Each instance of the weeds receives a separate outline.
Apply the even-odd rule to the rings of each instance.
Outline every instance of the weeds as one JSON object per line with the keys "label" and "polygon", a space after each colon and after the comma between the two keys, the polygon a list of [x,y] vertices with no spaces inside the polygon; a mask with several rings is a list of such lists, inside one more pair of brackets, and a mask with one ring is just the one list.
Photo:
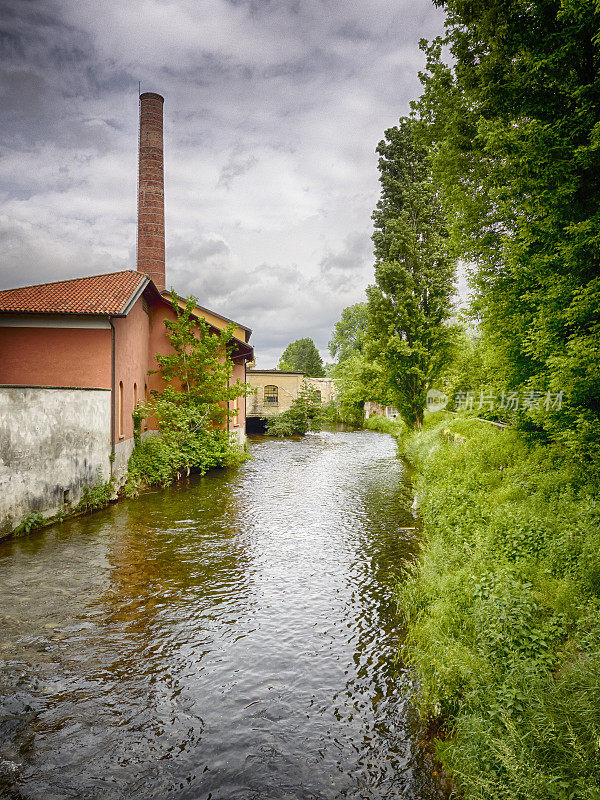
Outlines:
{"label": "weeds", "polygon": [[98,470],[98,482],[92,487],[88,486],[84,487],[81,499],[74,510],[77,512],[92,512],[104,508],[110,504],[114,494],[114,478],[104,482],[101,470]]}
{"label": "weeds", "polygon": [[45,519],[41,513],[37,512],[33,512],[26,516],[13,531],[13,536],[21,536],[27,534],[32,530],[44,524]]}
{"label": "weeds", "polygon": [[600,509],[597,501],[576,478],[557,446],[530,446],[515,430],[498,431],[474,420],[465,418],[432,424],[405,439],[406,448],[420,472],[417,487],[427,542],[412,574],[398,587],[397,598],[409,631],[402,653],[420,679],[418,703],[424,716],[443,717],[450,736],[438,744],[439,756],[469,800],[538,800],[600,800]]}

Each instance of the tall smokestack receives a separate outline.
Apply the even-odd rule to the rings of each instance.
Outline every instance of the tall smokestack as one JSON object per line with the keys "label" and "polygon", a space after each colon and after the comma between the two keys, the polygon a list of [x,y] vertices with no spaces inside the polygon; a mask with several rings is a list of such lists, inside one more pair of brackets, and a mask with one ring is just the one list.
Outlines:
{"label": "tall smokestack", "polygon": [[150,92],[140,94],[139,163],[138,211],[137,270],[147,274],[154,282],[160,291],[165,289],[165,233],[164,210],[163,121],[163,107],[164,99],[161,95]]}

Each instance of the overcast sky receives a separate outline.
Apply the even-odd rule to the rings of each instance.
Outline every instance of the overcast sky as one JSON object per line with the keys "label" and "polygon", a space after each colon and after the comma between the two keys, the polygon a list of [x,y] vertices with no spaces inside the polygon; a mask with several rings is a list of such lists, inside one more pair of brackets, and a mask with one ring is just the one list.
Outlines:
{"label": "overcast sky", "polygon": [[409,101],[419,95],[418,71],[424,64],[417,42],[442,32],[442,13],[426,0],[59,0],[2,0],[2,62],[0,68],[0,289],[135,267],[138,87],[164,95],[167,285],[252,328],[258,366],[273,367],[287,343],[311,335],[325,359],[331,330],[343,307],[364,299],[364,289],[372,279],[371,213],[378,199],[376,146],[384,131],[409,111]]}

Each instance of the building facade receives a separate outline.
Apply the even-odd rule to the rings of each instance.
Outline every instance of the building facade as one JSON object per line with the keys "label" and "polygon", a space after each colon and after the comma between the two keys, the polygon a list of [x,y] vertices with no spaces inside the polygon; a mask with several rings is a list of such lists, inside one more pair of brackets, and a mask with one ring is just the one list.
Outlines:
{"label": "building facade", "polygon": [[248,370],[246,380],[254,391],[247,399],[247,416],[252,417],[259,417],[264,418],[277,415],[289,409],[299,393],[304,379],[304,373],[294,371],[274,370],[253,370]]}
{"label": "building facade", "polygon": [[265,418],[279,414],[289,409],[293,402],[297,398],[304,382],[312,387],[318,394],[318,398],[324,406],[337,399],[337,391],[334,379],[306,377],[304,372],[272,369],[265,370],[248,369],[246,381],[256,391],[247,399],[247,417]]}
{"label": "building facade", "polygon": [[[31,512],[50,516],[77,503],[86,487],[113,476],[117,483],[123,478],[134,444],[133,409],[152,392],[162,390],[160,375],[151,373],[157,366],[156,355],[172,352],[164,322],[176,318],[170,293],[165,290],[165,275],[162,113],[163,97],[152,92],[140,96],[140,138],[137,269],[0,291],[0,536],[8,534]],[[249,328],[198,305],[193,316],[206,322],[215,334],[234,324],[232,357],[234,364],[233,380],[245,381],[245,364],[253,358]],[[231,404],[234,414],[227,424],[232,436],[244,442],[246,402],[241,398]]]}

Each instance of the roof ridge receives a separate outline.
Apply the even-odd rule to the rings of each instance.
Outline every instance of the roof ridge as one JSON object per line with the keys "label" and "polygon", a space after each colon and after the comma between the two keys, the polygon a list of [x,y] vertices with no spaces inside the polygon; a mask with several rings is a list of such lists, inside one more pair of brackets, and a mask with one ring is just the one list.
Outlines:
{"label": "roof ridge", "polygon": [[5,292],[18,291],[25,289],[31,289],[45,286],[76,282],[86,280],[93,278],[106,277],[113,275],[117,275],[129,272],[130,273],[136,273],[140,275],[140,277],[148,277],[146,274],[130,268],[129,269],[119,270],[107,273],[103,273],[84,276],[56,281],[52,281],[36,284],[28,284],[23,286],[13,287],[6,289],[0,289],[0,294]]}

